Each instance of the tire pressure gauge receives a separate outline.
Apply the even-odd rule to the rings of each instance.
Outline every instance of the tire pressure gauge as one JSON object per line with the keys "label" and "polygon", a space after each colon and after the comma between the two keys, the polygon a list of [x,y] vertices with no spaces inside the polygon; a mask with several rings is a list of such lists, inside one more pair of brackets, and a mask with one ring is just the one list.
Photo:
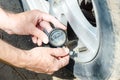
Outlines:
{"label": "tire pressure gauge", "polygon": [[52,25],[54,24],[51,25],[53,29],[49,34],[45,29],[44,31],[48,36],[49,40],[49,44],[53,47],[61,47],[65,45],[63,44],[65,44],[67,40],[67,36],[65,31],[59,28],[56,28]]}
{"label": "tire pressure gauge", "polygon": [[52,45],[54,47],[61,47],[66,43],[67,37],[66,32],[64,30],[57,28],[55,28],[50,32],[49,37],[49,41],[50,45]]}

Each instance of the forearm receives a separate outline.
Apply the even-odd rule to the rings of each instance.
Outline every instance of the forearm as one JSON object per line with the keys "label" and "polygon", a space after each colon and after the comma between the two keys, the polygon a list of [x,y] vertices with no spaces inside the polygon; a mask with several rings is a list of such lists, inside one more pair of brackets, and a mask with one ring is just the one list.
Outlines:
{"label": "forearm", "polygon": [[[8,33],[9,34],[25,35],[30,35],[28,34],[22,34],[22,32],[26,31],[24,29],[27,25],[27,27],[30,25],[26,23],[28,22],[26,21],[30,21],[26,18],[30,18],[25,16],[28,14],[26,12],[15,14],[11,12],[12,13],[3,10],[3,9],[0,8],[0,29],[1,29]],[[26,29],[28,30],[28,28]]]}
{"label": "forearm", "polygon": [[20,68],[24,67],[25,63],[25,55],[24,51],[14,47],[1,40],[0,41],[0,61],[3,61],[9,64],[17,67],[22,67]]}
{"label": "forearm", "polygon": [[5,29],[7,25],[10,25],[9,14],[0,8],[0,29]]}
{"label": "forearm", "polygon": [[14,20],[13,21],[15,14],[7,12],[0,8],[0,29],[4,30],[5,31],[10,34],[12,33],[11,30],[14,26],[15,27],[16,24]]}

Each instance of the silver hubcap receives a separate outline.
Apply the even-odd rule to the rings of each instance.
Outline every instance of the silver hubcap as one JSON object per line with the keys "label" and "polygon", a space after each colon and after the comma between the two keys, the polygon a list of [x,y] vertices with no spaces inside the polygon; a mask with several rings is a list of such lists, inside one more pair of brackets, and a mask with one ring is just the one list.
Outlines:
{"label": "silver hubcap", "polygon": [[[100,31],[99,26],[93,27],[85,17],[78,4],[78,1],[76,0],[50,0],[53,1],[51,9],[52,9],[52,14],[58,18],[59,20],[65,24],[68,21],[71,26],[73,30],[77,36],[79,40],[78,39],[78,44],[76,48],[74,48],[75,54],[77,54],[77,57],[73,57],[75,61],[84,62],[88,62],[92,60],[96,56],[99,46],[99,39],[100,35],[99,33]],[[98,25],[97,20],[98,15],[97,17],[97,15],[96,8],[94,4],[94,1],[92,1],[94,9],[96,21],[96,25]],[[81,47],[86,47],[87,49],[87,51],[84,51],[80,52],[79,49],[83,48]],[[63,19],[64,18],[65,21],[62,21]],[[63,16],[64,13],[64,17]]]}

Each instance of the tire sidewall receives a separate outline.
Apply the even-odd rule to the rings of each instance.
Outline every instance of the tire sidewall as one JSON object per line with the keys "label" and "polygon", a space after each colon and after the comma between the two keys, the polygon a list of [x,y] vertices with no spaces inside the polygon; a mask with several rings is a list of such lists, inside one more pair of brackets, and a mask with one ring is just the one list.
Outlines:
{"label": "tire sidewall", "polygon": [[98,15],[98,23],[97,21],[99,28],[100,26],[100,42],[99,49],[95,58],[91,61],[87,63],[85,63],[75,62],[74,66],[73,67],[74,70],[73,71],[75,75],[79,78],[83,80],[104,80],[109,78],[112,72],[112,69],[114,61],[114,46],[115,42],[114,38],[113,27],[111,17],[108,9],[108,5],[106,0],[95,0],[93,1],[96,6]]}

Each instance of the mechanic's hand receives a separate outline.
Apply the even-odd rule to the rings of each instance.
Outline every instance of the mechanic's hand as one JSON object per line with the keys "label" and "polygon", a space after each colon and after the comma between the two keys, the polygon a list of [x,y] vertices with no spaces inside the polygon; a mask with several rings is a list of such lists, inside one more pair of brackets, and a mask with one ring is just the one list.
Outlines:
{"label": "mechanic's hand", "polygon": [[46,44],[49,42],[48,39],[47,35],[42,31],[44,27],[48,32],[52,30],[51,26],[50,26],[49,22],[53,23],[55,26],[65,30],[66,28],[65,26],[60,23],[57,19],[50,15],[46,13],[41,12],[37,10],[32,10],[34,11],[29,11],[13,15],[12,14],[11,20],[13,24],[14,24],[16,25],[11,28],[11,31],[8,31],[9,34],[13,34],[26,35],[32,35],[32,38],[33,42],[39,44],[37,45],[41,45],[42,43],[42,42]]}
{"label": "mechanic's hand", "polygon": [[69,54],[68,56],[69,50],[66,48],[50,48],[42,47],[38,47],[36,48],[35,48],[31,50],[26,52],[28,56],[27,59],[27,64],[25,66],[26,69],[39,73],[42,73],[51,74],[56,71],[65,66],[69,63]]}

